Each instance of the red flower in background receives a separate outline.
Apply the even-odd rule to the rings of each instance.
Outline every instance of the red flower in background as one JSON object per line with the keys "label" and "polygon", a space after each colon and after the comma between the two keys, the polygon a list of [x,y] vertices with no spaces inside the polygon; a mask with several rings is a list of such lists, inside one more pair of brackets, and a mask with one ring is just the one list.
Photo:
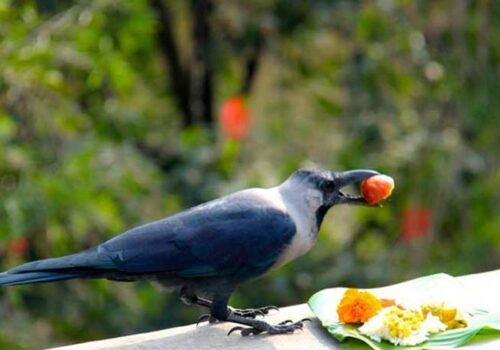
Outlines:
{"label": "red flower in background", "polygon": [[432,218],[430,210],[426,207],[422,206],[412,206],[403,211],[403,215],[401,237],[402,241],[411,241],[415,239],[426,237],[429,234],[432,222]]}
{"label": "red flower in background", "polygon": [[223,105],[220,114],[220,122],[223,134],[229,138],[237,140],[242,140],[248,135],[250,123],[250,114],[243,97],[241,96],[235,96],[228,99]]}
{"label": "red flower in background", "polygon": [[14,238],[9,242],[8,246],[8,250],[10,254],[17,258],[21,258],[25,256],[28,252],[30,247],[30,242],[28,238],[24,237],[16,237],[18,238]]}

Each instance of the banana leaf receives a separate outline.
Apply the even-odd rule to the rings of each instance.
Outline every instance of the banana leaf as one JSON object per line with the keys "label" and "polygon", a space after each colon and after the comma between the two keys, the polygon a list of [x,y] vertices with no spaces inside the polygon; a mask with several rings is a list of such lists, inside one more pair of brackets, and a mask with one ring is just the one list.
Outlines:
{"label": "banana leaf", "polygon": [[336,310],[337,307],[347,288],[338,288],[326,289],[318,292],[311,297],[308,303],[311,309],[331,335],[338,340],[345,342],[343,348],[353,350],[372,348],[376,350],[392,350],[401,349],[424,350],[440,350],[456,348],[470,341],[474,338],[485,340],[500,336],[500,313],[491,313],[480,306],[466,291],[461,282],[451,276],[444,274],[437,274],[386,287],[369,289],[372,293],[382,298],[395,299],[399,302],[421,304],[440,301],[444,301],[448,304],[457,306],[466,311],[470,316],[468,326],[464,328],[446,331],[430,336],[428,341],[416,346],[407,347],[394,345],[386,341],[378,342],[360,333],[357,326],[344,324],[339,322]]}

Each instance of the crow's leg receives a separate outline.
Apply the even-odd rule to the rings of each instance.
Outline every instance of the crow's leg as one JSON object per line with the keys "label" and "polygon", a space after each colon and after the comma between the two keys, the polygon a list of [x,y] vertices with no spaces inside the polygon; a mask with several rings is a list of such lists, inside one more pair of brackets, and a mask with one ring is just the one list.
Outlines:
{"label": "crow's leg", "polygon": [[221,296],[215,298],[212,304],[211,313],[211,317],[212,317],[220,321],[224,321],[236,323],[244,325],[249,327],[244,327],[238,326],[233,328],[229,331],[228,335],[235,331],[240,331],[242,336],[255,335],[265,332],[272,334],[278,334],[293,333],[295,330],[303,328],[303,322],[309,319],[306,319],[296,322],[289,320],[284,321],[275,325],[272,325],[262,320],[258,320],[250,318],[246,318],[233,313],[231,309],[227,307],[228,296],[223,297]]}
{"label": "crow's leg", "polygon": [[[205,307],[210,309],[212,306],[212,301],[204,298],[199,297],[191,291],[186,288],[182,288],[180,292],[180,299],[184,304],[189,305],[197,305]],[[201,323],[199,322],[209,321],[209,323],[214,323],[218,321],[209,314],[203,314],[198,318],[197,324]]]}
{"label": "crow's leg", "polygon": [[[247,318],[254,318],[258,316],[263,316],[268,314],[272,310],[279,310],[276,306],[271,305],[265,307],[250,309],[238,309],[228,306],[229,310],[235,315]],[[188,305],[197,305],[209,308],[212,306],[212,301],[207,299],[196,296],[195,294],[184,288],[181,291],[180,298],[182,302]],[[200,322],[209,319],[206,315],[202,315],[198,322]]]}
{"label": "crow's leg", "polygon": [[187,305],[191,305],[195,304],[201,306],[209,308],[211,308],[212,304],[213,303],[209,300],[204,298],[198,297],[198,296],[187,289],[186,288],[182,288],[180,293],[180,297],[181,301]]}

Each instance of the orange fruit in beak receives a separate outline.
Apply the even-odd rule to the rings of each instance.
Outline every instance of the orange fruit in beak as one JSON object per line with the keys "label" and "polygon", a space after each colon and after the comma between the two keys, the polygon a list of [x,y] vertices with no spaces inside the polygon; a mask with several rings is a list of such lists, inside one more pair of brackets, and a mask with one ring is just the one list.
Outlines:
{"label": "orange fruit in beak", "polygon": [[363,181],[361,185],[361,192],[363,196],[367,203],[372,205],[377,204],[386,199],[390,196],[394,187],[394,181],[392,177],[385,175],[375,175]]}

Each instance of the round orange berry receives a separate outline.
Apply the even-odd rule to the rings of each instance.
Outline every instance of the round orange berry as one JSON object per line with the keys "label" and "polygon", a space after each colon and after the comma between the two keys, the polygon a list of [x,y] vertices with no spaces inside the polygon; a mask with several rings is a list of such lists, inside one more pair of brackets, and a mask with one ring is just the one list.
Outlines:
{"label": "round orange berry", "polygon": [[364,198],[369,204],[376,204],[388,198],[391,194],[394,187],[394,181],[392,177],[385,175],[375,175],[363,181],[361,185],[361,191]]}

